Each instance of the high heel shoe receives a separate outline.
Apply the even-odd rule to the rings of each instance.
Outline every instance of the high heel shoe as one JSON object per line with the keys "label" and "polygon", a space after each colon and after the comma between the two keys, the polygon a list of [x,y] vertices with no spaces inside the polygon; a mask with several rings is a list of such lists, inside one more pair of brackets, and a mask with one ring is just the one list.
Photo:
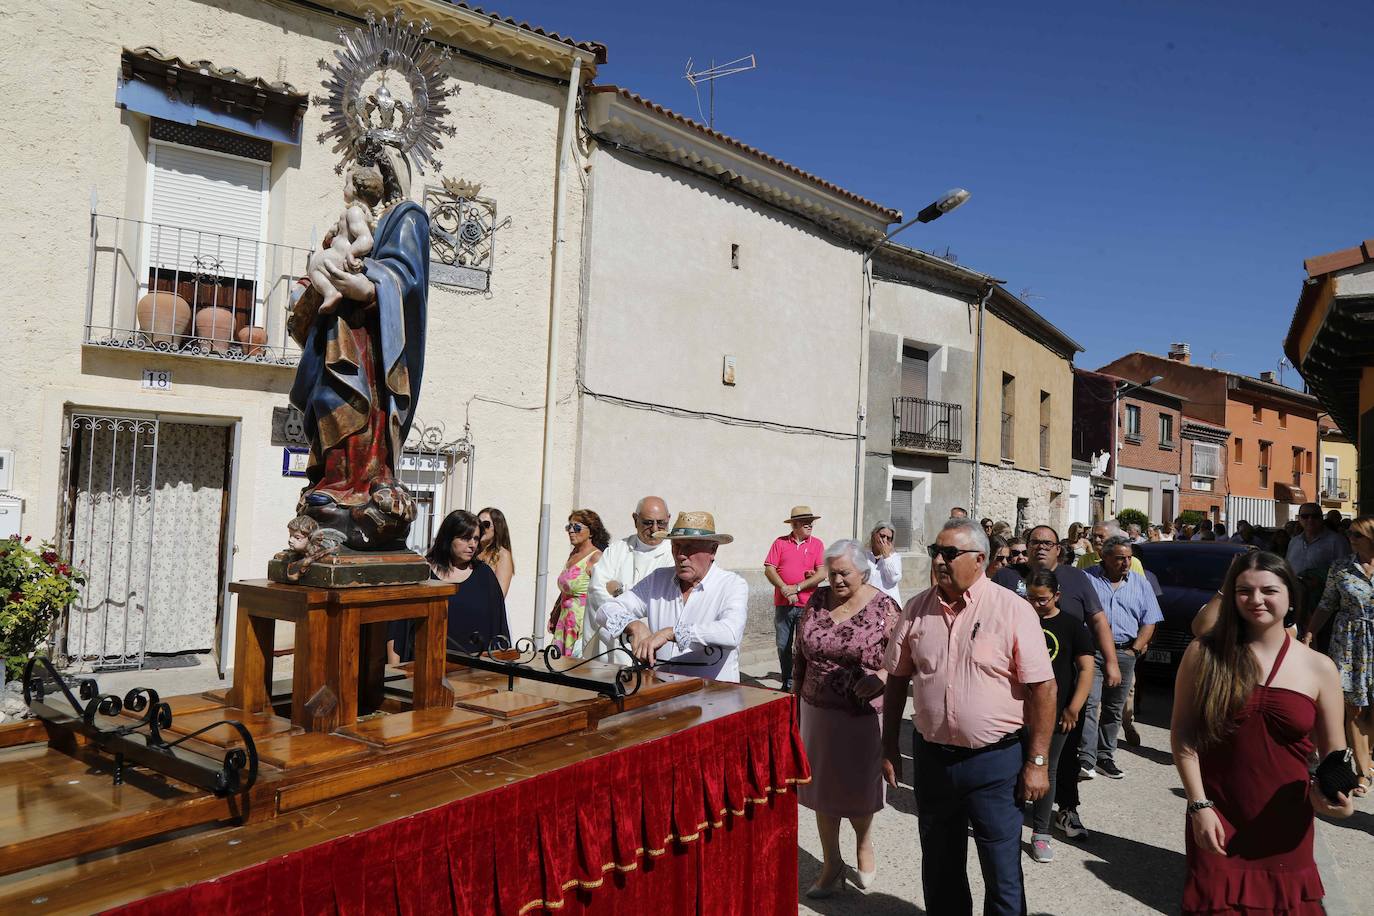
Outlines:
{"label": "high heel shoe", "polygon": [[825,885],[820,884],[819,879],[806,890],[805,895],[808,899],[821,899],[829,897],[843,889],[848,867],[842,863],[840,868],[834,878]]}
{"label": "high heel shoe", "polygon": [[861,871],[856,866],[853,870],[854,881],[857,887],[861,890],[866,892],[872,888],[876,881],[877,873],[877,869],[867,872]]}

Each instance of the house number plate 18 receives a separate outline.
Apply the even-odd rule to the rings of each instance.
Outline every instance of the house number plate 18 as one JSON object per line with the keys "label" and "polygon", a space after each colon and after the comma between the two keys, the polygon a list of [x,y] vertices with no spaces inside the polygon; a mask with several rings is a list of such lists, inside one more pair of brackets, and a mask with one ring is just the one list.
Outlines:
{"label": "house number plate 18", "polygon": [[141,388],[146,390],[165,391],[170,391],[172,387],[172,372],[168,370],[160,370],[144,368],[142,372]]}

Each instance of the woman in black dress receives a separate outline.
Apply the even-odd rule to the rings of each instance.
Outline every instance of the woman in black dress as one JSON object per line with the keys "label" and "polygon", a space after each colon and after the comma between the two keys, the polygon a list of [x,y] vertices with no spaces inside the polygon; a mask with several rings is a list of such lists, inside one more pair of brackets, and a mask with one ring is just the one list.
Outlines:
{"label": "woman in black dress", "polygon": [[[477,516],[464,510],[455,510],[447,515],[441,524],[426,558],[430,565],[433,579],[459,584],[458,592],[449,598],[447,646],[449,652],[479,652],[487,648],[491,640],[500,637],[508,647],[510,640],[504,596],[500,583],[491,567],[477,558],[480,541],[480,528]],[[413,621],[396,621],[391,628],[391,662],[413,660]]]}

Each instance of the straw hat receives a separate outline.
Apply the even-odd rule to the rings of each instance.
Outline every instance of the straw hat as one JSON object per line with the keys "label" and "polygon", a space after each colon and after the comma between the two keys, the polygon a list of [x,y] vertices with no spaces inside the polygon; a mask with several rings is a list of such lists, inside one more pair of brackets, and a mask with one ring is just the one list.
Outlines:
{"label": "straw hat", "polygon": [[803,505],[793,506],[790,516],[784,522],[789,524],[795,521],[801,521],[816,520],[822,517],[813,513],[809,506]]}
{"label": "straw hat", "polygon": [[679,514],[671,530],[664,534],[659,534],[659,539],[678,540],[699,540],[710,541],[720,544],[729,544],[734,540],[732,535],[717,532],[712,513],[701,511],[687,511]]}

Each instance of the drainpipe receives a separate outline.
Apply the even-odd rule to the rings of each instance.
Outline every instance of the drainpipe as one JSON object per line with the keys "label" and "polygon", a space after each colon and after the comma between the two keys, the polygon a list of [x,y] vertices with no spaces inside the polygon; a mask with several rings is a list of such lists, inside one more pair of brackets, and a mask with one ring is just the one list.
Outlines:
{"label": "drainpipe", "polygon": [[980,504],[980,474],[981,414],[983,382],[984,336],[984,319],[987,303],[997,284],[989,283],[978,305],[978,318],[976,347],[974,423],[973,476],[971,518],[981,518]]}
{"label": "drainpipe", "polygon": [[548,609],[546,602],[548,587],[548,559],[550,551],[551,507],[553,477],[552,455],[558,380],[558,363],[561,316],[561,273],[563,257],[565,226],[564,195],[573,140],[575,110],[580,86],[581,58],[574,56],[563,118],[554,203],[554,245],[552,255],[548,337],[546,360],[546,384],[541,469],[540,512],[536,565],[536,588],[532,622],[532,635],[536,646],[542,648],[544,641],[544,616]]}
{"label": "drainpipe", "polygon": [[871,312],[871,256],[876,247],[865,254],[861,266],[861,315],[859,343],[858,403],[856,419],[854,490],[851,538],[859,539],[865,471],[866,405],[867,393],[866,360]]}

